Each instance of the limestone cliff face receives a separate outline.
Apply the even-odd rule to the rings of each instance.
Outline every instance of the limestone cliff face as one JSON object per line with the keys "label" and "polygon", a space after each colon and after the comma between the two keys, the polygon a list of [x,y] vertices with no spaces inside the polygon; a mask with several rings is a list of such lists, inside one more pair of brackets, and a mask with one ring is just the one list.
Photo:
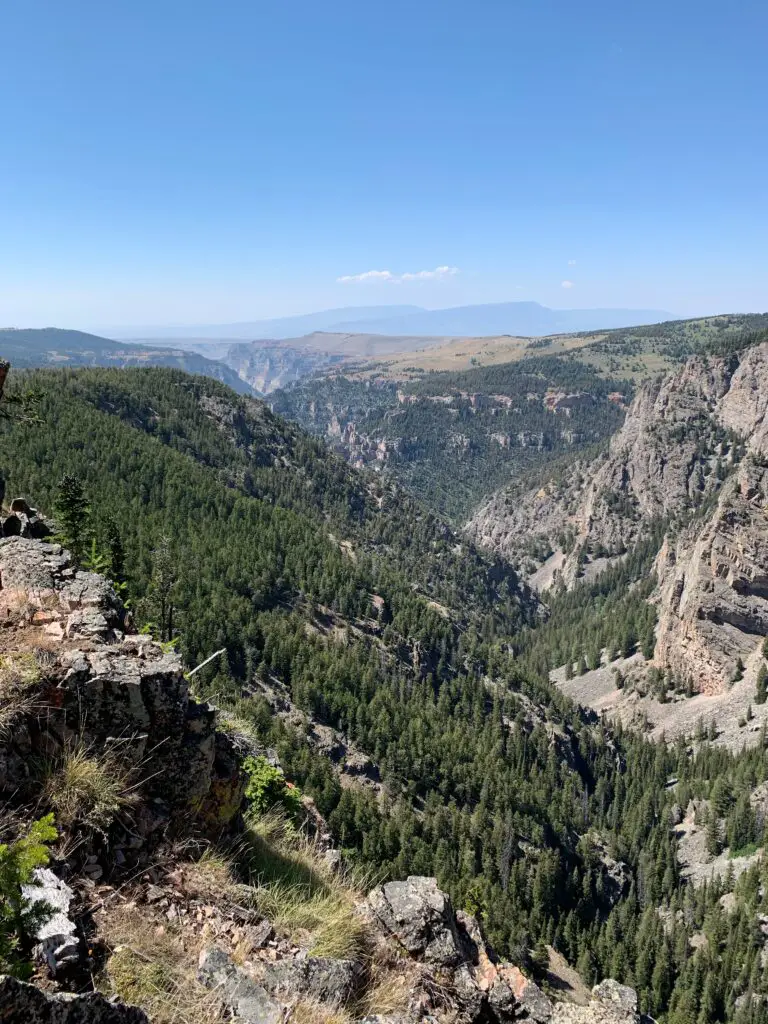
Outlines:
{"label": "limestone cliff face", "polygon": [[760,654],[764,637],[768,635],[768,469],[748,456],[721,490],[714,512],[704,522],[695,522],[673,543],[665,542],[656,561],[659,613],[655,662],[672,669],[679,678],[691,681],[698,692],[719,693],[729,683],[740,658],[745,667]]}
{"label": "limestone cliff face", "polygon": [[619,556],[638,539],[647,523],[660,518],[667,518],[695,505],[720,485],[716,465],[731,458],[725,425],[717,417],[718,405],[728,393],[732,372],[726,359],[695,359],[667,378],[647,384],[634,399],[622,428],[612,439],[608,452],[590,464],[577,464],[565,475],[523,495],[499,492],[477,511],[466,527],[475,540],[517,562],[532,540],[540,538],[556,551],[564,531],[572,536],[560,570],[562,580],[571,585],[579,576],[585,553],[594,557]]}
{"label": "limestone cliff face", "polygon": [[[634,399],[622,429],[613,437],[608,451],[589,465],[575,464],[568,473],[526,493],[499,492],[477,511],[466,528],[478,543],[536,571],[532,583],[543,589],[560,579],[568,586],[599,571],[645,536],[654,522],[666,522],[670,533],[657,559],[659,626],[655,660],[706,692],[717,692],[728,684],[739,657],[746,663],[768,631],[766,612],[768,553],[764,463],[768,452],[768,343],[727,358],[694,358],[665,379],[647,384]],[[548,552],[551,571],[538,567]]]}

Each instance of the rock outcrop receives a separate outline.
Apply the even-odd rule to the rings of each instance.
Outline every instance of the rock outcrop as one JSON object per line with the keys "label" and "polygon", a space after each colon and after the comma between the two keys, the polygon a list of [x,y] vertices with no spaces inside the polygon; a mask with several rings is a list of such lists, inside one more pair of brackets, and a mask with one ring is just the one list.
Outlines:
{"label": "rock outcrop", "polygon": [[528,1021],[537,1024],[567,1024],[592,1021],[601,1024],[638,1024],[636,992],[609,980],[596,987],[589,1006],[581,1007],[553,1003],[533,980],[525,976],[518,966],[500,960],[484,936],[477,920],[469,914],[454,911],[449,896],[440,890],[434,878],[411,876],[405,880],[386,883],[370,893],[363,911],[384,940],[396,942],[401,950],[422,966],[423,974],[414,984],[409,1020],[432,1016],[447,1008],[434,1004],[434,993],[440,989],[437,979],[452,993],[451,1011],[460,1021],[510,1024],[514,1021]]}
{"label": "rock outcrop", "polygon": [[718,407],[727,395],[732,375],[729,360],[694,358],[674,374],[644,386],[632,402],[622,429],[612,438],[608,453],[589,464],[577,464],[561,479],[520,495],[500,492],[479,509],[467,525],[468,532],[478,543],[518,562],[533,539],[543,540],[555,551],[564,532],[573,538],[558,577],[570,585],[581,575],[584,555],[619,556],[636,541],[650,522],[675,515],[694,506],[720,485],[715,463],[731,458],[725,424],[718,419]]}
{"label": "rock outcrop", "polygon": [[633,989],[608,979],[595,986],[592,992],[592,999],[588,1006],[558,1005],[552,1019],[552,1024],[638,1024],[642,1021],[646,1024],[652,1024],[651,1018],[639,1015],[637,995]]}
{"label": "rock outcrop", "polygon": [[111,584],[102,576],[76,569],[60,545],[23,537],[0,539],[0,620],[6,628],[6,648],[31,662],[34,684],[29,687],[47,713],[33,724],[23,722],[0,742],[0,792],[24,793],[29,780],[29,763],[36,757],[54,758],[65,750],[109,751],[136,768],[136,784],[141,783],[142,803],[134,822],[146,838],[182,820],[186,828],[195,817],[203,831],[224,828],[239,811],[245,782],[227,737],[217,732],[215,708],[192,700],[179,657],[146,636],[130,633],[130,622]]}
{"label": "rock outcrop", "polygon": [[634,400],[621,430],[613,438],[608,452],[589,465],[573,464],[570,474],[525,493],[499,492],[477,511],[466,529],[478,543],[501,553],[518,564],[532,561],[533,582],[546,586],[559,581],[571,586],[578,578],[593,576],[647,536],[654,524],[663,522],[671,529],[657,559],[659,623],[655,662],[704,693],[720,693],[729,685],[740,658],[745,665],[768,633],[768,549],[766,542],[766,467],[768,463],[768,344],[764,343],[727,358],[692,358],[677,372],[643,387]]}
{"label": "rock outcrop", "polygon": [[0,976],[0,1020],[9,1024],[150,1024],[149,1018],[141,1009],[110,1001],[96,993],[76,995],[64,994],[48,994],[33,985],[24,983],[8,976]]}
{"label": "rock outcrop", "polygon": [[232,1012],[242,1024],[280,1024],[283,1018],[284,1010],[282,1005],[270,997],[267,991],[242,970],[235,965],[227,954],[218,948],[202,951],[198,973],[198,980],[208,988],[213,990],[222,1005]]}
{"label": "rock outcrop", "polygon": [[665,542],[654,566],[660,583],[658,594],[659,614],[655,662],[672,669],[678,679],[689,681],[697,691],[710,694],[719,693],[733,678],[739,661],[745,667],[753,657],[759,658],[764,639],[768,634],[768,469],[748,456],[722,488],[714,512],[702,522],[695,522],[673,543]]}

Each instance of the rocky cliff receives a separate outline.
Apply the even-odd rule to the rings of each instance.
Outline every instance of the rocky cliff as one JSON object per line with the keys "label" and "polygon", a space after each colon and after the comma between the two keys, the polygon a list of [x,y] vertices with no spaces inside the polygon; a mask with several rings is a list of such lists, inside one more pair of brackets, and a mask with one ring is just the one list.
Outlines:
{"label": "rocky cliff", "polygon": [[693,358],[675,373],[646,385],[634,399],[622,429],[612,438],[608,451],[590,464],[573,464],[556,478],[528,491],[507,490],[496,494],[476,512],[466,529],[477,542],[528,568],[533,585],[542,590],[561,580],[568,587],[612,564],[647,535],[654,524],[664,524],[668,535],[655,566],[658,578],[659,629],[655,660],[708,693],[726,687],[738,659],[749,660],[768,631],[764,603],[768,553],[765,543],[764,463],[768,453],[768,343],[726,358]]}
{"label": "rocky cliff", "polygon": [[762,663],[762,645],[768,633],[768,466],[747,457],[722,487],[714,510],[702,521],[694,521],[675,541],[666,540],[656,560],[655,570],[659,583],[657,597],[659,613],[655,662],[672,669],[678,678],[691,681],[699,692],[714,694],[729,686],[740,662],[745,670],[756,673]]}

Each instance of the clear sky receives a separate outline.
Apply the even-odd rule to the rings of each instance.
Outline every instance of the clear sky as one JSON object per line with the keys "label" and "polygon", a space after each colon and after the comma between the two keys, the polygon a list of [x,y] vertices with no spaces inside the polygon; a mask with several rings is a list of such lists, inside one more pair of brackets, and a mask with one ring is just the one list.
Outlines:
{"label": "clear sky", "polygon": [[[681,315],[768,308],[768,5],[762,2],[709,0],[389,0],[385,3],[338,0],[130,0],[8,0],[0,8],[0,324],[77,326],[211,322],[251,319],[343,305],[413,303],[430,307],[523,299],[561,307],[618,306],[666,308]],[[373,270],[388,274],[346,281]]]}

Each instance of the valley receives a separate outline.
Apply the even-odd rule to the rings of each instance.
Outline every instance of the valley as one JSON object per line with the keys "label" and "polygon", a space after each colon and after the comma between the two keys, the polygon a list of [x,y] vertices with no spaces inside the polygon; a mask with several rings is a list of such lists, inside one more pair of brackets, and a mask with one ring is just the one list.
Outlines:
{"label": "valley", "polygon": [[[761,994],[765,937],[748,926],[763,916],[768,649],[765,462],[768,346],[755,331],[705,324],[691,354],[665,342],[666,373],[611,376],[589,359],[531,351],[515,362],[396,378],[345,363],[273,394],[267,404],[217,381],[166,367],[12,370],[6,383],[0,461],[5,498],[0,545],[0,707],[30,723],[36,712],[11,703],[9,666],[34,663],[34,687],[78,685],[79,701],[123,692],[137,657],[144,701],[155,700],[149,680],[197,665],[188,708],[173,727],[192,757],[218,707],[219,739],[207,739],[199,777],[201,808],[183,825],[222,867],[201,897],[201,862],[148,832],[132,854],[122,811],[91,833],[83,818],[62,825],[64,838],[82,837],[83,855],[55,852],[75,880],[92,870],[119,880],[114,843],[132,876],[159,860],[167,866],[139,881],[132,899],[152,917],[155,898],[173,914],[170,934],[207,957],[206,932],[173,917],[212,901],[227,909],[238,876],[274,933],[282,973],[319,954],[281,904],[288,862],[325,879],[325,857],[398,886],[427,875],[502,958],[500,978],[515,979],[503,1008],[482,995],[460,1004],[467,1019],[638,1022],[641,1011],[666,1024],[686,1024],[705,1004],[703,976],[710,977],[711,1019],[752,1024]],[[245,840],[274,875],[255,883],[244,861],[204,831],[200,813],[248,805]],[[324,838],[311,852],[260,815],[274,802]],[[9,767],[2,793],[22,811],[37,781],[19,782],[20,747],[0,738]],[[260,947],[251,946],[243,967],[279,1008],[286,996]],[[183,957],[167,968],[197,1001],[211,980]],[[127,933],[143,948],[130,917],[115,913],[98,924],[107,947]],[[412,970],[431,1014],[446,1014],[414,945]],[[229,978],[243,956],[225,935],[225,910],[211,912]],[[337,890],[330,876],[322,884],[350,915],[375,885]],[[122,990],[166,1024],[168,1007],[145,990]],[[336,993],[355,1020],[366,983]],[[104,743],[97,704],[91,712],[89,758]],[[619,1017],[599,993],[630,984]],[[477,946],[465,996],[477,991],[485,946]],[[105,952],[104,984],[119,985],[117,954]],[[305,910],[311,931],[324,936],[322,919]],[[401,995],[403,1020],[423,1016]],[[389,963],[386,945],[376,945],[377,971]],[[156,800],[152,771],[138,792]],[[661,354],[657,333],[645,355]]]}

